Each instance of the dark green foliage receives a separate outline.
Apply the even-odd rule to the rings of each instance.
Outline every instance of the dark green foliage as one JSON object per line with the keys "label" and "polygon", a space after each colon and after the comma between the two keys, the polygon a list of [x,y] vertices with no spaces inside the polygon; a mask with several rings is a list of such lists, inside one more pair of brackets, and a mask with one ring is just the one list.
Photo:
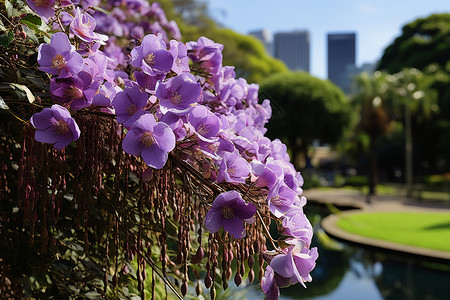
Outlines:
{"label": "dark green foliage", "polygon": [[449,61],[450,55],[450,14],[433,14],[426,18],[418,19],[404,26],[402,30],[402,34],[386,49],[382,57],[378,66],[378,70],[386,70],[391,73],[399,72],[403,67],[414,67],[422,70],[430,64],[435,63],[441,68],[445,69],[445,65]]}
{"label": "dark green foliage", "polygon": [[333,144],[337,143],[342,135],[344,130],[350,119],[348,101],[342,91],[331,82],[322,80],[314,77],[306,73],[296,72],[285,72],[268,77],[261,85],[261,98],[266,97],[270,99],[274,109],[274,113],[272,118],[268,125],[268,136],[271,138],[280,138],[287,142],[288,146],[291,150],[293,157],[299,152],[304,152],[309,144],[315,139],[319,139],[321,142]]}

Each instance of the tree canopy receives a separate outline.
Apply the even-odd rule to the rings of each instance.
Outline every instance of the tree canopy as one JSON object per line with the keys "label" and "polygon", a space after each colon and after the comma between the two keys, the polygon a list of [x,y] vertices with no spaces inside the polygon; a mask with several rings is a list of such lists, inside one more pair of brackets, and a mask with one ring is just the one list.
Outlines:
{"label": "tree canopy", "polygon": [[444,69],[450,57],[450,14],[433,14],[428,17],[418,19],[405,25],[402,30],[402,34],[398,37],[395,40],[391,45],[387,47],[378,65],[378,70],[385,70],[391,73],[399,72],[406,67],[413,67],[422,70],[427,66],[431,64],[437,64],[440,68]]}
{"label": "tree canopy", "polygon": [[314,139],[318,139],[322,142],[333,144],[338,142],[343,133],[345,127],[349,122],[349,108],[347,99],[341,90],[331,82],[322,80],[302,72],[284,72],[269,77],[261,83],[261,90],[264,96],[269,98],[274,108],[274,113],[271,120],[268,125],[268,136],[272,138],[278,137],[284,139],[291,151],[293,156],[300,152],[306,151],[307,147]]}

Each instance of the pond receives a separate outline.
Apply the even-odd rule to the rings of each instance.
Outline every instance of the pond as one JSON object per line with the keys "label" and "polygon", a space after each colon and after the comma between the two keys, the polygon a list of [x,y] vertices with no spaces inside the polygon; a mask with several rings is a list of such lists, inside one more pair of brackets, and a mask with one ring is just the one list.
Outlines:
{"label": "pond", "polygon": [[[307,284],[306,290],[300,285],[296,285],[289,288],[281,289],[280,300],[306,299],[323,300],[346,300],[353,299],[376,300],[413,300],[424,299],[428,300],[449,299],[450,285],[450,264],[439,263],[421,260],[407,256],[395,255],[366,248],[357,247],[344,243],[339,243],[343,246],[341,250],[334,250],[328,249],[316,240],[314,242],[319,248],[319,257],[316,268],[312,272],[313,281]],[[326,207],[309,203],[308,216],[318,226],[317,217],[326,214]],[[245,299],[260,299],[264,298],[259,286],[252,285],[246,288],[247,292]]]}

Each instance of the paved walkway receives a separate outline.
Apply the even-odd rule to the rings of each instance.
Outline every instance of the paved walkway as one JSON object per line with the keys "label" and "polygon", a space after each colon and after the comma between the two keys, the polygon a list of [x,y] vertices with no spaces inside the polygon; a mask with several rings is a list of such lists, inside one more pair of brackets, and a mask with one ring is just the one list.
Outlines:
{"label": "paved walkway", "polygon": [[[346,210],[342,215],[357,213],[363,211],[367,212],[382,211],[439,212],[448,212],[450,217],[450,203],[421,201],[401,196],[373,196],[369,198],[365,195],[358,191],[341,189],[335,190],[310,189],[303,191],[309,202],[325,203],[330,203],[340,207],[352,207],[356,209]],[[335,224],[340,217],[336,215],[330,215],[322,220],[322,228],[331,236],[337,239],[347,241],[351,243],[367,246],[374,248],[385,249],[395,252],[407,253],[413,256],[422,257],[448,263],[450,263],[450,252],[441,251],[405,245],[373,239],[349,233],[338,228]]]}

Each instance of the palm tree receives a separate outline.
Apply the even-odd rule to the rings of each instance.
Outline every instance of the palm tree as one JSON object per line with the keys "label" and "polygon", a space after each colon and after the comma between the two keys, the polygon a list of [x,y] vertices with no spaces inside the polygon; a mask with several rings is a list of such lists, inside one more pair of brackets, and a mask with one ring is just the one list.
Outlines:
{"label": "palm tree", "polygon": [[370,141],[369,152],[369,195],[376,195],[377,175],[376,141],[379,137],[384,135],[389,131],[390,125],[390,119],[387,111],[391,105],[392,93],[390,81],[392,81],[391,75],[378,71],[373,74],[365,72],[355,78],[355,85],[356,89],[353,101],[361,106],[361,117],[359,125],[360,129],[369,135]]}

